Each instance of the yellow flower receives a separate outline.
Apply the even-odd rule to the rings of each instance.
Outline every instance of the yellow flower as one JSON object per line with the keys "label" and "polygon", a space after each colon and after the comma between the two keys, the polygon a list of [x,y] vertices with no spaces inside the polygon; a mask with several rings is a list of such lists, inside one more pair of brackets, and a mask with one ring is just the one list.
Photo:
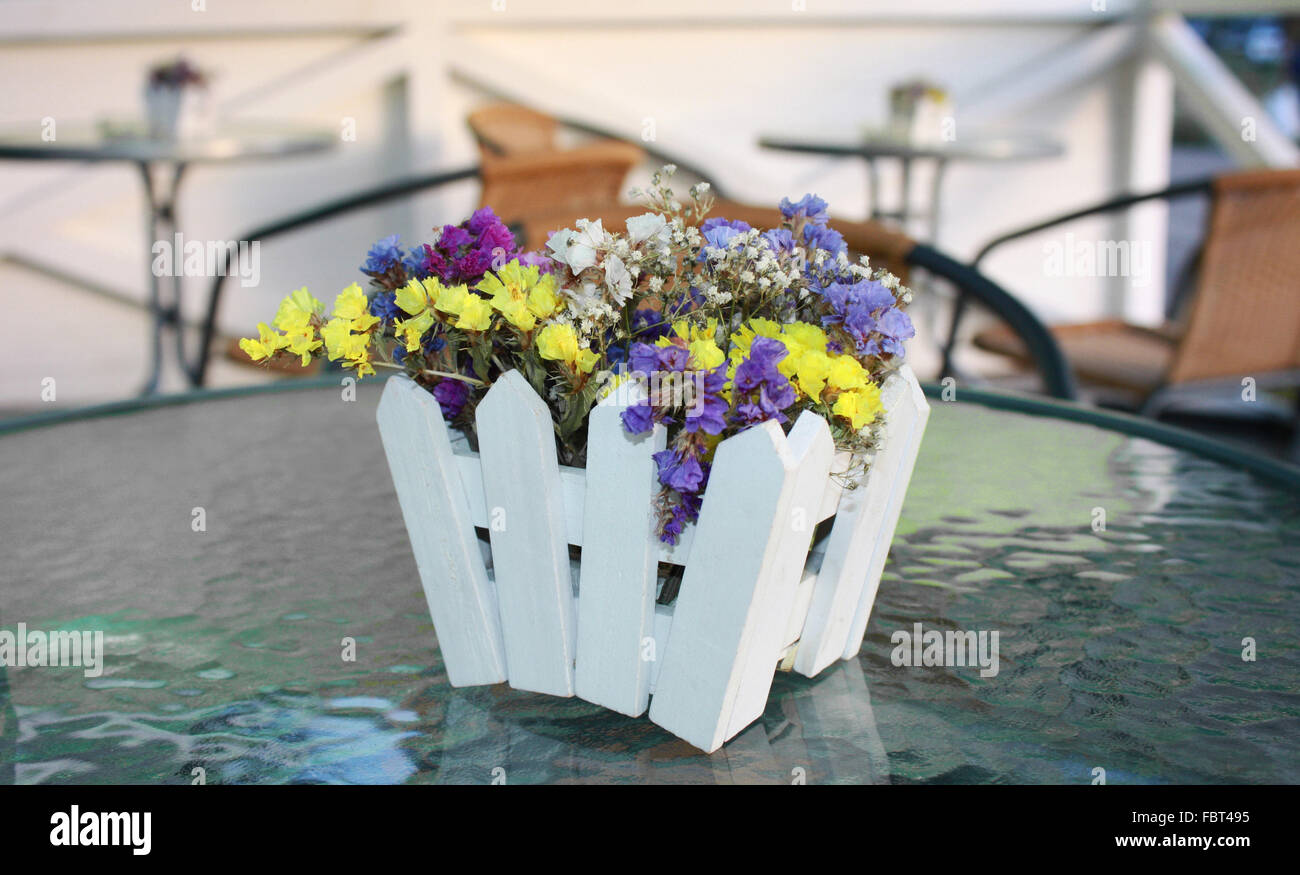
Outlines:
{"label": "yellow flower", "polygon": [[861,389],[843,392],[838,397],[832,409],[834,413],[847,419],[855,430],[859,430],[873,422],[881,411],[879,387],[869,383]]}
{"label": "yellow flower", "polygon": [[430,295],[427,285],[423,284],[418,280],[414,279],[395,291],[395,303],[403,311],[412,316],[416,316],[426,311],[430,301]]}
{"label": "yellow flower", "polygon": [[328,321],[321,330],[321,336],[325,344],[328,358],[332,361],[336,360],[344,356],[351,334],[351,324],[349,320],[336,318]]}
{"label": "yellow flower", "polygon": [[468,330],[481,331],[487,329],[491,320],[492,310],[491,303],[475,294],[467,294],[459,310],[459,317],[455,323],[455,327]]}
{"label": "yellow flower", "polygon": [[283,299],[273,320],[273,324],[282,331],[290,331],[305,327],[313,317],[322,315],[324,311],[324,304],[309,294],[305,286],[287,296]]}
{"label": "yellow flower", "polygon": [[831,388],[842,391],[860,389],[869,384],[869,378],[866,370],[853,355],[844,354],[832,357],[827,380]]}
{"label": "yellow flower", "polygon": [[599,355],[595,352],[588,349],[580,349],[576,361],[576,368],[583,373],[590,373],[599,361]]}
{"label": "yellow flower", "polygon": [[458,315],[466,300],[471,297],[466,286],[462,284],[456,286],[439,288],[434,304],[437,310],[454,315]]}
{"label": "yellow flower", "polygon": [[394,323],[394,332],[404,340],[406,352],[415,352],[420,346],[420,340],[424,333],[433,325],[435,318],[434,313],[430,310],[426,309],[418,315],[406,320],[399,320]]}
{"label": "yellow flower", "polygon": [[349,321],[353,331],[362,332],[367,331],[380,320],[369,312],[369,303],[365,294],[357,283],[353,283],[339,294],[336,299],[334,305],[333,317],[345,319]]}
{"label": "yellow flower", "polygon": [[289,352],[300,356],[300,363],[304,368],[310,363],[313,352],[322,346],[322,341],[317,338],[315,329],[310,324],[290,331],[284,336],[285,345]]}
{"label": "yellow flower", "polygon": [[537,347],[540,355],[543,359],[559,361],[570,364],[576,361],[579,347],[576,334],[572,326],[560,323],[551,323],[542,328],[537,337]]}
{"label": "yellow flower", "polygon": [[781,334],[781,326],[776,322],[758,317],[754,317],[749,320],[730,336],[731,349],[729,356],[734,362],[738,362],[748,355],[752,341],[755,336],[761,336],[779,339]]}
{"label": "yellow flower", "polygon": [[[673,331],[677,337],[685,341],[694,367],[702,369],[713,369],[722,363],[727,357],[715,341],[717,322],[717,318],[711,318],[703,325],[695,324],[685,320],[678,320],[673,325]],[[656,342],[658,346],[666,346],[671,344],[672,340],[666,337],[662,337]]]}
{"label": "yellow flower", "polygon": [[503,314],[510,323],[527,332],[533,329],[537,318],[545,318],[553,314],[559,306],[559,300],[556,291],[556,281],[552,275],[542,275],[538,266],[524,266],[516,258],[494,273],[488,273],[474,288],[489,295],[492,307]]}
{"label": "yellow flower", "polygon": [[599,355],[592,350],[579,347],[577,335],[572,326],[561,323],[551,323],[542,328],[537,337],[537,347],[541,358],[561,362],[574,372],[589,373],[594,369],[599,360]]}
{"label": "yellow flower", "polygon": [[244,338],[239,341],[240,348],[254,361],[259,361],[271,357],[277,350],[287,347],[290,338],[276,332],[264,323],[258,323],[259,339]]}
{"label": "yellow flower", "polygon": [[795,358],[795,365],[792,371],[794,381],[798,390],[812,399],[818,398],[825,387],[826,381],[831,369],[831,359],[825,352],[814,349],[800,349],[797,358],[793,351],[787,358]]}

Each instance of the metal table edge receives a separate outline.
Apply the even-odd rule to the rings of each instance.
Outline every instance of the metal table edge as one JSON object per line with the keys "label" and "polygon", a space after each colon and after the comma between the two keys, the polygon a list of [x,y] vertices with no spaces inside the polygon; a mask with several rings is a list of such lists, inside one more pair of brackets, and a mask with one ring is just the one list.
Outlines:
{"label": "metal table edge", "polygon": [[[1300,490],[1300,467],[1182,428],[1119,412],[1088,407],[1080,404],[1015,393],[963,388],[956,399],[942,403],[966,403],[996,409],[1090,425],[1146,439],[1208,458],[1231,467],[1242,468],[1267,479]],[[308,379],[285,379],[266,384],[218,389],[201,389],[172,394],[129,399],[86,407],[48,412],[0,420],[0,436],[77,421],[101,418],[195,403],[338,386],[339,378],[336,373]],[[922,387],[927,397],[942,399],[943,386],[931,382],[923,382]]]}

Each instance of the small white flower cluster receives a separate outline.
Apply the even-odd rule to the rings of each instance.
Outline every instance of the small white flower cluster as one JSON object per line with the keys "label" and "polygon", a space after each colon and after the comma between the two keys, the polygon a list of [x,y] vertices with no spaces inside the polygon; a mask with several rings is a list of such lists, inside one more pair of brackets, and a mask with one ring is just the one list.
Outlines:
{"label": "small white flower cluster", "polygon": [[601,220],[577,220],[575,229],[563,229],[553,234],[547,244],[551,259],[568,269],[560,274],[561,292],[568,302],[562,319],[573,326],[583,340],[590,340],[617,322],[623,309],[632,296],[643,274],[649,274],[648,284],[652,291],[662,290],[665,278],[672,275],[677,262],[673,247],[677,228],[663,214],[647,213],[627,219],[627,233],[611,232],[603,227]]}

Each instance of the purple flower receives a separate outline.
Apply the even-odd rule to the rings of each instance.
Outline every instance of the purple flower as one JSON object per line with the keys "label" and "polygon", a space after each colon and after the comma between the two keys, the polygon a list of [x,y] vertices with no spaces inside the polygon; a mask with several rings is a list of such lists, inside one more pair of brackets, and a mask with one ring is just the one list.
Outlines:
{"label": "purple flower", "polygon": [[629,363],[633,371],[639,372],[644,375],[648,375],[659,369],[659,348],[651,344],[641,343],[633,343],[629,353]]}
{"label": "purple flower", "polygon": [[708,232],[719,227],[731,228],[737,232],[742,232],[752,230],[752,226],[741,220],[730,220],[720,217],[712,217],[705,220],[699,227],[701,233],[707,235]]}
{"label": "purple flower", "polygon": [[395,300],[395,293],[391,291],[379,291],[371,297],[368,307],[370,314],[388,322],[394,319],[403,317],[404,315],[397,306]]}
{"label": "purple flower", "polygon": [[652,455],[658,466],[660,483],[681,493],[695,493],[703,488],[705,477],[704,469],[696,455],[688,450],[681,450],[669,448]]}
{"label": "purple flower", "polygon": [[522,266],[537,266],[542,274],[554,273],[556,267],[555,263],[551,258],[544,254],[539,252],[524,252],[517,257]]}
{"label": "purple flower", "polygon": [[784,378],[777,369],[776,365],[788,355],[788,351],[783,343],[776,339],[757,335],[752,342],[748,356],[738,365],[735,373],[734,384],[737,389],[746,392],[753,390],[766,381]]}
{"label": "purple flower", "polygon": [[804,226],[803,235],[806,247],[811,250],[818,249],[827,251],[834,255],[848,251],[845,242],[841,234],[828,226],[820,224],[814,224],[810,222]]}
{"label": "purple flower", "polygon": [[383,274],[395,266],[403,266],[406,257],[402,249],[398,244],[399,235],[395,234],[377,241],[368,251],[366,260],[360,268],[362,272],[369,274]]}
{"label": "purple flower", "polygon": [[654,340],[670,334],[671,327],[661,312],[647,308],[639,308],[633,311],[631,319],[631,336]]}
{"label": "purple flower", "polygon": [[787,378],[778,371],[777,364],[789,354],[783,343],[773,338],[758,336],[752,340],[749,354],[736,368],[733,385],[738,395],[735,420],[738,425],[746,426],[769,419],[783,423],[788,420],[782,411],[796,401],[795,391]]}
{"label": "purple flower", "polygon": [[774,253],[791,253],[795,246],[792,232],[785,228],[776,228],[765,232],[762,236],[769,247]]}
{"label": "purple flower", "polygon": [[718,225],[702,233],[706,242],[706,248],[727,249],[729,242],[740,234],[739,230],[729,225]]}
{"label": "purple flower", "polygon": [[792,220],[798,217],[805,217],[811,224],[825,224],[828,218],[826,201],[809,192],[797,202],[791,202],[787,197],[780,202],[780,210],[785,217]]}
{"label": "purple flower", "polygon": [[445,420],[450,421],[460,413],[468,399],[469,393],[469,385],[461,380],[447,378],[442,380],[434,387],[433,394],[438,401]]}
{"label": "purple flower", "polygon": [[654,424],[654,412],[648,400],[626,407],[621,416],[624,428],[629,433],[635,435],[642,434],[651,430]]}
{"label": "purple flower", "polygon": [[729,408],[727,401],[720,396],[726,382],[727,363],[725,361],[711,370],[702,371],[703,379],[697,383],[698,394],[688,408],[685,418],[685,431],[693,433],[699,431],[712,435],[719,435],[726,426],[725,416]]}

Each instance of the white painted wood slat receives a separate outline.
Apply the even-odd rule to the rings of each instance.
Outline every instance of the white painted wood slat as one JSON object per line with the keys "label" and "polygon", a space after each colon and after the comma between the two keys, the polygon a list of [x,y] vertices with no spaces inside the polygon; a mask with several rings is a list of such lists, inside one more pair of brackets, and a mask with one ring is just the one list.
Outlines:
{"label": "white painted wood slat", "polygon": [[784,433],[776,422],[768,420],[722,442],[718,448],[697,526],[696,541],[684,575],[650,710],[650,720],[708,753],[714,751],[726,740],[745,665],[762,619],[760,597],[768,589],[764,576],[770,574],[781,538],[784,513],[788,511],[793,468]]}
{"label": "white painted wood slat", "polygon": [[663,449],[667,440],[664,427],[657,424],[649,435],[632,436],[625,431],[620,415],[635,398],[620,400],[616,392],[594,407],[589,417],[586,477],[600,487],[586,490],[583,528],[575,682],[578,696],[629,716],[640,716],[648,707],[651,663],[646,657],[655,651],[642,645],[645,639],[653,639],[659,547],[654,499],[659,487],[653,453]]}
{"label": "white painted wood slat", "polygon": [[860,650],[885,564],[893,539],[930,412],[930,407],[919,384],[908,367],[903,374],[909,384],[904,403],[911,408],[912,427],[904,442],[896,471],[881,471],[881,476],[887,478],[890,494],[889,503],[880,522],[865,583],[841,657],[847,660],[856,657]]}
{"label": "white painted wood slat", "polygon": [[920,390],[909,367],[903,366],[886,380],[881,392],[886,423],[881,448],[871,461],[866,477],[858,488],[843,494],[820,569],[795,658],[795,670],[811,678],[844,654],[864,592],[874,594],[880,571],[873,582],[868,580],[879,533],[886,527],[887,516],[892,494],[905,492],[907,483],[895,479],[914,442],[919,443],[921,430],[916,429],[918,416],[929,409],[921,396],[919,409],[912,389]]}
{"label": "white painted wood slat", "polygon": [[761,716],[765,708],[799,586],[812,538],[816,515],[827,484],[835,449],[827,422],[815,413],[805,410],[792,428],[787,441],[790,474],[786,483],[787,495],[782,497],[780,515],[774,521],[777,545],[760,580],[761,589],[755,596],[758,624],[743,665],[739,689],[725,735],[730,738]]}
{"label": "white painted wood slat", "polygon": [[517,371],[510,371],[496,380],[475,410],[484,495],[510,683],[514,688],[569,697],[574,693],[573,669],[576,619],[565,526],[565,516],[552,420],[548,407]]}
{"label": "white painted wood slat", "polygon": [[402,374],[387,380],[377,411],[377,423],[450,684],[460,686],[500,683],[506,679],[507,669],[495,588],[489,579],[473,528],[458,469],[454,463],[448,433],[436,398]]}

